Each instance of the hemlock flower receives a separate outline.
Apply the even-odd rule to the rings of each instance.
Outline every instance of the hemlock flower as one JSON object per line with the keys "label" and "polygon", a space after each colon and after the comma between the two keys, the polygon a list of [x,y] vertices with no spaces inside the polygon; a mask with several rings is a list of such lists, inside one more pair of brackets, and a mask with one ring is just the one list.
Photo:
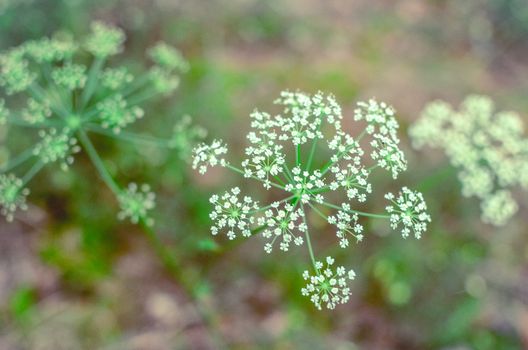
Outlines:
{"label": "hemlock flower", "polygon": [[192,165],[193,169],[198,169],[199,173],[204,175],[208,168],[209,167],[213,167],[217,165],[226,166],[227,164],[225,160],[222,156],[226,154],[228,150],[225,144],[220,140],[215,140],[210,144],[202,143],[196,147],[193,151],[193,163]]}
{"label": "hemlock flower", "polygon": [[132,223],[136,224],[143,220],[149,226],[153,224],[153,219],[148,216],[148,212],[155,208],[155,193],[151,191],[150,185],[146,184],[139,186],[135,183],[130,183],[127,188],[118,195],[118,200],[121,210],[118,214],[118,218],[122,220],[129,218]]}
{"label": "hemlock flower", "polygon": [[[7,100],[0,99],[0,123],[25,128],[19,136],[32,140],[33,144],[29,149],[21,150],[4,164],[0,164],[0,173],[6,186],[5,173],[20,174],[25,186],[45,165],[58,164],[64,171],[73,163],[75,154],[81,150],[85,151],[102,179],[115,195],[121,207],[120,218],[129,218],[134,223],[151,221],[146,212],[154,207],[154,197],[145,186],[132,185],[124,189],[115,181],[92,143],[90,136],[94,133],[114,138],[119,141],[158,147],[167,150],[186,147],[187,151],[204,135],[193,128],[189,116],[183,119],[184,127],[177,121],[172,133],[168,130],[166,139],[125,130],[144,116],[143,103],[173,89],[174,85],[160,89],[157,82],[152,81],[152,71],[157,69],[165,80],[178,79],[178,74],[186,64],[177,50],[165,44],[158,44],[153,51],[153,65],[138,76],[133,75],[125,66],[109,67],[107,58],[122,51],[125,38],[124,31],[96,21],[92,26],[92,31],[86,40],[76,41],[70,36],[63,34],[37,40],[32,40],[0,54],[0,85],[7,96]],[[4,196],[1,203],[3,214],[12,218],[15,209],[23,206],[23,202],[14,201]],[[22,189],[19,193],[25,199],[27,192]],[[189,155],[182,152],[182,158]],[[14,127],[10,133],[16,134]]]}
{"label": "hemlock flower", "polygon": [[315,262],[316,275],[310,275],[309,271],[304,271],[303,276],[304,280],[308,281],[305,287],[301,289],[302,296],[308,296],[317,309],[321,310],[323,305],[330,309],[334,309],[339,304],[343,304],[348,302],[351,294],[350,288],[348,286],[348,281],[354,280],[356,275],[354,270],[347,270],[342,266],[333,269],[334,259],[331,257],[326,257],[326,267],[319,261]]}
{"label": "hemlock flower", "polygon": [[254,201],[251,197],[245,196],[241,201],[238,197],[240,193],[240,189],[236,187],[226,192],[222,196],[214,195],[210,198],[210,203],[214,205],[214,209],[210,214],[210,218],[217,223],[211,227],[212,234],[215,235],[222,229],[226,229],[228,238],[233,240],[236,236],[237,232],[243,236],[248,237],[251,235],[250,225],[254,223],[254,218],[252,215],[252,211],[258,209],[258,203]]}
{"label": "hemlock flower", "polygon": [[117,54],[123,50],[122,46],[125,40],[125,34],[121,29],[109,26],[101,22],[95,22],[91,25],[92,33],[86,41],[85,45],[87,50],[95,56],[99,58],[103,58]]}
{"label": "hemlock flower", "polygon": [[[462,194],[467,197],[477,197],[481,203],[481,217],[484,222],[499,226],[504,225],[517,210],[517,204],[511,195],[510,188],[517,186],[528,188],[528,148],[528,140],[524,135],[523,124],[519,115],[513,112],[494,112],[494,104],[488,97],[473,95],[467,97],[462,103],[458,111],[453,110],[449,104],[441,101],[436,101],[426,106],[420,119],[416,121],[409,131],[414,147],[420,149],[426,146],[442,149],[458,172],[458,178],[462,186]],[[502,201],[505,206],[500,211],[497,204]]]}
{"label": "hemlock flower", "polygon": [[27,209],[26,198],[29,193],[28,189],[24,187],[24,181],[12,174],[0,174],[0,214],[6,217],[6,221],[12,221],[15,213],[17,209],[25,210]]}
{"label": "hemlock flower", "polygon": [[87,79],[86,72],[86,67],[83,65],[68,63],[63,66],[56,68],[51,72],[51,76],[57,85],[62,86],[69,90],[73,90],[83,88],[85,84]]}
{"label": "hemlock flower", "polygon": [[391,193],[386,194],[385,198],[393,203],[385,208],[390,215],[391,227],[396,230],[401,223],[403,227],[401,231],[403,237],[407,238],[411,232],[413,233],[416,238],[420,238],[427,228],[427,223],[431,221],[430,215],[426,213],[427,207],[425,201],[421,193],[411,190],[404,186],[397,197]]}
{"label": "hemlock flower", "polygon": [[[349,292],[344,282],[344,269],[340,268],[335,272],[325,270],[316,262],[309,229],[309,214],[313,213],[335,228],[340,248],[348,248],[350,237],[359,243],[364,237],[363,219],[370,218],[386,219],[395,230],[400,222],[404,224],[403,232],[414,230],[416,239],[420,237],[430,220],[421,194],[403,188],[405,201],[397,200],[398,206],[390,213],[376,214],[358,210],[359,203],[364,203],[373,190],[370,180],[372,172],[378,168],[387,170],[394,178],[407,167],[403,152],[399,149],[398,128],[393,109],[388,105],[371,100],[366,103],[358,103],[354,120],[366,122],[366,128],[356,136],[346,132],[342,126],[343,117],[340,107],[332,95],[283,92],[275,103],[283,107],[283,112],[275,116],[259,111],[251,112],[251,129],[247,135],[248,144],[240,168],[226,160],[227,147],[222,140],[214,140],[212,144],[201,144],[194,149],[193,167],[203,174],[211,167],[218,165],[228,168],[248,179],[257,180],[265,189],[282,192],[282,198],[261,206],[253,199],[246,197],[248,201],[244,211],[238,209],[231,213],[234,208],[240,208],[239,191],[212,196],[213,210],[210,217],[213,222],[212,231],[215,236],[225,231],[229,239],[234,239],[239,232],[245,237],[259,234],[265,240],[264,249],[269,254],[277,244],[281,251],[288,251],[294,247],[303,246],[307,247],[316,275],[311,277],[311,284],[303,290],[304,294],[312,296],[312,301],[319,307],[323,304],[330,308],[347,301]],[[373,148],[369,161],[365,156],[364,146]],[[337,206],[331,202],[340,197],[345,202]],[[328,287],[333,283],[337,283],[333,288]]]}
{"label": "hemlock flower", "polygon": [[55,129],[50,129],[49,131],[43,130],[38,131],[41,138],[41,142],[37,143],[33,150],[33,154],[39,158],[43,164],[55,162],[60,162],[60,165],[63,170],[67,170],[70,165],[73,164],[74,159],[73,154],[80,152],[81,149],[78,145],[77,139],[71,136],[70,130],[66,129],[60,132]]}

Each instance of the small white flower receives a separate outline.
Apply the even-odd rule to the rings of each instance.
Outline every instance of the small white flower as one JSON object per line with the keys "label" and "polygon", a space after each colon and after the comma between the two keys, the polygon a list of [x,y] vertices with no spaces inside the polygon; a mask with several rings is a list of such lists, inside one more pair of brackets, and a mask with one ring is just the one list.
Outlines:
{"label": "small white flower", "polygon": [[290,170],[293,175],[293,181],[285,186],[285,190],[294,194],[299,197],[302,203],[306,204],[313,201],[321,204],[324,200],[323,195],[318,192],[326,186],[322,174],[318,169],[313,172],[303,171],[299,165]]}
{"label": "small white flower", "polygon": [[14,213],[19,209],[23,210],[27,210],[26,198],[29,193],[29,189],[25,188],[22,179],[19,178],[12,174],[0,174],[0,214],[6,217],[6,221],[12,221],[14,217]]}
{"label": "small white flower", "polygon": [[427,208],[423,195],[419,192],[411,190],[403,186],[397,198],[391,193],[386,193],[385,198],[393,203],[385,208],[390,215],[391,228],[397,229],[401,222],[403,227],[401,231],[403,237],[407,238],[412,231],[418,240],[427,228],[427,223],[431,222],[431,216],[426,212]]}
{"label": "small white flower", "polygon": [[210,144],[202,143],[196,147],[193,151],[193,163],[192,165],[193,169],[198,169],[200,174],[205,174],[209,166],[213,167],[219,165],[226,166],[227,162],[222,156],[227,153],[227,148],[224,142],[220,140],[215,140]]}
{"label": "small white flower", "polygon": [[307,270],[303,274],[303,278],[308,281],[305,287],[301,289],[302,296],[309,296],[313,304],[320,310],[325,306],[329,309],[333,309],[339,304],[348,303],[351,293],[350,289],[347,285],[348,281],[355,279],[355,273],[352,269],[347,272],[344,267],[340,266],[333,270],[334,259],[330,257],[326,257],[326,267],[320,262],[316,262],[317,269],[315,275],[311,275]]}
{"label": "small white flower", "polygon": [[329,216],[327,220],[331,224],[336,226],[337,228],[336,236],[339,238],[339,244],[341,248],[346,248],[349,244],[349,236],[353,236],[357,242],[361,242],[363,239],[363,232],[364,228],[359,222],[359,217],[357,213],[351,212],[351,208],[348,203],[344,203],[340,206],[343,208],[339,210],[335,216]]}
{"label": "small white flower", "polygon": [[266,210],[263,216],[258,218],[257,221],[258,225],[266,227],[262,233],[263,237],[272,241],[267,243],[266,243],[264,248],[267,253],[271,253],[274,244],[278,239],[280,251],[288,251],[291,243],[293,243],[298,246],[302,245],[304,241],[302,233],[306,232],[307,228],[303,221],[304,213],[301,208],[294,209],[296,208],[288,203],[281,207],[279,202],[275,202],[271,204],[271,209]]}
{"label": "small white flower", "polygon": [[37,157],[44,163],[60,162],[60,165],[63,170],[67,170],[74,160],[74,154],[79,152],[80,148],[77,143],[76,139],[72,137],[69,130],[65,128],[62,132],[58,132],[55,128],[48,131],[42,130],[39,131],[39,136],[41,137],[41,141],[34,146],[33,153]]}
{"label": "small white flower", "polygon": [[221,231],[226,229],[228,238],[232,240],[235,238],[238,232],[245,237],[251,236],[251,226],[255,220],[253,213],[258,207],[258,203],[248,196],[246,196],[241,200],[237,197],[240,193],[240,189],[237,187],[225,192],[222,196],[214,195],[209,199],[214,208],[210,214],[210,218],[214,223],[211,229],[212,234],[216,235]]}
{"label": "small white flower", "polygon": [[148,216],[148,212],[155,207],[155,193],[151,191],[150,186],[146,184],[139,186],[135,183],[130,183],[127,188],[118,195],[118,199],[121,210],[118,214],[118,218],[122,220],[129,218],[132,223],[136,224],[142,220],[149,226],[153,224],[153,219]]}

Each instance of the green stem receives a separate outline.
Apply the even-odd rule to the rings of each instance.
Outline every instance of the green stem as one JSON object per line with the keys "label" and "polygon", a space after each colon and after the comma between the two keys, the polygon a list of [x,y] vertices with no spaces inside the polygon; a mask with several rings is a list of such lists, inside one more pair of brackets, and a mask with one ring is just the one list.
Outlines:
{"label": "green stem", "polygon": [[[244,171],[238,168],[231,165],[232,164],[227,164],[226,167],[227,168],[232,170],[236,172],[241,174],[241,175],[245,176],[245,175]],[[270,182],[271,186],[284,190],[284,187],[280,185],[273,182]],[[258,181],[262,182],[264,181],[254,176],[249,177],[252,178]]]}
{"label": "green stem", "polygon": [[92,162],[98,171],[100,176],[107,185],[114,193],[114,194],[119,195],[121,191],[119,187],[114,180],[104,165],[103,161],[102,161],[90,140],[86,134],[83,130],[78,130],[78,136],[80,141],[87,153]]}
{"label": "green stem", "polygon": [[316,266],[316,262],[311,242],[311,240],[306,219],[306,214],[304,208],[304,206],[301,202],[301,208],[303,212],[303,222],[306,228],[305,235],[305,236],[310,257],[315,270],[318,271],[317,267]]}
{"label": "green stem", "polygon": [[22,179],[23,185],[26,185],[39,171],[43,168],[45,164],[41,161],[37,161],[23,177]]}
{"label": "green stem", "polygon": [[357,214],[361,216],[376,218],[386,219],[390,218],[390,215],[382,214],[378,214],[370,213],[354,210],[344,210],[343,208],[327,202],[324,202],[320,204],[322,204],[328,207],[347,212],[353,214]]}
{"label": "green stem", "polygon": [[33,157],[33,149],[28,149],[26,150],[15,157],[11,159],[5,164],[1,166],[0,167],[0,172],[5,173],[16,167],[20,165],[32,157]]}
{"label": "green stem", "polygon": [[87,81],[84,89],[81,95],[80,110],[84,109],[90,100],[93,95],[95,91],[97,81],[105,61],[105,59],[101,57],[96,57],[91,66],[88,75]]}
{"label": "green stem", "polygon": [[117,134],[110,130],[101,127],[97,125],[89,124],[85,124],[84,126],[87,130],[117,139],[130,142],[141,143],[145,144],[152,145],[163,148],[169,148],[169,144],[168,140],[161,139],[148,135],[144,135],[132,133],[131,132],[121,131]]}

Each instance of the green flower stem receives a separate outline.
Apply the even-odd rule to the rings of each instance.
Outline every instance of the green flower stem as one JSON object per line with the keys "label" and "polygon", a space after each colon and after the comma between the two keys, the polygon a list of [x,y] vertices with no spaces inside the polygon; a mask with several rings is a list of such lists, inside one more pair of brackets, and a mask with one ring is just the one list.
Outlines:
{"label": "green flower stem", "polygon": [[[267,210],[268,209],[272,207],[272,204],[270,204],[268,205],[255,210],[250,211],[249,213],[252,214]],[[279,201],[277,202],[280,203],[293,199],[296,196],[294,195],[292,195]]]}
{"label": "green flower stem", "polygon": [[[317,137],[313,140],[311,147],[308,160],[307,162],[306,171],[310,171],[310,170],[315,152],[316,146],[318,142],[319,138],[319,137],[315,136]],[[317,127],[316,134],[320,131],[323,120],[326,116],[325,117],[324,115],[319,118],[319,123]]]}
{"label": "green flower stem", "polygon": [[114,193],[115,195],[119,195],[121,191],[119,187],[114,180],[107,170],[98,154],[90,140],[86,134],[84,130],[79,130],[77,134],[81,143],[86,151],[92,162],[98,171],[101,177],[107,185]]}
{"label": "green flower stem", "polygon": [[437,171],[431,175],[422,180],[416,187],[416,188],[422,192],[425,192],[441,183],[451,176],[456,176],[457,172],[457,168],[450,165],[448,165]]}
{"label": "green flower stem", "polygon": [[370,217],[375,218],[386,219],[390,218],[390,215],[384,214],[378,214],[370,213],[354,210],[343,210],[343,208],[327,202],[324,202],[320,204],[322,204],[328,207],[333,208],[338,210],[342,210],[352,214],[357,214],[361,216]]}
{"label": "green flower stem", "polygon": [[320,216],[327,221],[328,220],[328,216],[324,215],[318,208],[311,203],[310,202],[308,203],[311,208]]}
{"label": "green flower stem", "polygon": [[150,74],[146,73],[137,78],[123,90],[122,91],[121,93],[124,98],[128,98],[131,95],[135,93],[142,88],[147,85],[150,81]]}
{"label": "green flower stem", "polygon": [[29,170],[22,178],[23,185],[25,185],[43,168],[45,164],[41,161],[40,160],[33,164],[33,165]]}
{"label": "green flower stem", "polygon": [[152,145],[163,148],[170,148],[168,140],[160,139],[149,135],[137,134],[129,132],[121,131],[117,134],[112,131],[93,124],[84,124],[85,129],[93,132],[107,136],[121,140],[131,142]]}
{"label": "green flower stem", "polygon": [[[238,168],[233,166],[230,164],[226,164],[226,168],[230,169],[243,175],[244,177],[245,175],[244,171]],[[284,187],[280,185],[273,182],[270,182],[271,185],[277,188],[284,190]],[[262,180],[254,176],[249,177],[252,178],[258,181],[262,182]]]}
{"label": "green flower stem", "polygon": [[203,299],[196,287],[201,279],[199,276],[192,276],[196,278],[191,278],[183,269],[181,264],[175,254],[174,255],[167,245],[163,243],[151,227],[142,219],[140,224],[149,241],[150,241],[156,253],[163,263],[167,271],[174,279],[178,281],[193,302],[203,321],[204,326],[206,327],[212,340],[217,348],[224,349],[228,348],[221,334],[217,330],[219,327],[219,320],[212,311],[212,305],[203,305]]}
{"label": "green flower stem", "polygon": [[311,260],[315,270],[318,272],[319,271],[316,266],[316,262],[311,242],[311,240],[306,219],[306,214],[304,208],[304,206],[301,202],[301,208],[304,214],[302,217],[303,217],[303,222],[306,228],[305,235],[306,240],[309,253]]}
{"label": "green flower stem", "polygon": [[80,109],[83,109],[87,105],[96,89],[98,79],[105,61],[105,58],[101,57],[96,57],[92,63],[89,71],[87,80],[86,85],[82,93],[81,98],[80,105]]}
{"label": "green flower stem", "polygon": [[160,94],[157,90],[153,89],[148,89],[143,92],[133,96],[129,97],[127,101],[127,105],[132,106],[145,102],[145,101],[157,96]]}
{"label": "green flower stem", "polygon": [[287,181],[292,182],[293,182],[293,176],[289,168],[288,168],[284,163],[283,168],[285,171],[285,173],[284,173],[287,180]]}
{"label": "green flower stem", "polygon": [[48,127],[59,127],[63,124],[54,123],[53,121],[47,121],[36,123],[31,123],[21,118],[10,115],[7,119],[7,122],[11,124],[23,127],[41,129],[43,126]]}
{"label": "green flower stem", "polygon": [[18,155],[8,161],[7,163],[0,166],[0,173],[5,173],[22,164],[29,159],[34,156],[33,151],[31,148],[24,151]]}
{"label": "green flower stem", "polygon": [[300,165],[301,159],[301,147],[302,146],[298,145],[296,147],[296,166]]}
{"label": "green flower stem", "polygon": [[55,100],[55,96],[46,92],[42,87],[35,83],[33,83],[28,89],[31,96],[40,103],[44,103],[49,100],[55,102],[50,106],[54,113],[58,115],[60,118],[65,119],[67,118],[69,113]]}

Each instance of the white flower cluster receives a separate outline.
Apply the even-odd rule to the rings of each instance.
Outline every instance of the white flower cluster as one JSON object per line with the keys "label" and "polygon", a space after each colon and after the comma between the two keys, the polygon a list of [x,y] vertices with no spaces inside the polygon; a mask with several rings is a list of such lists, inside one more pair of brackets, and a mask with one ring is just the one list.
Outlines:
{"label": "white flower cluster", "polygon": [[267,253],[271,253],[276,240],[280,240],[279,247],[281,251],[288,251],[292,240],[295,245],[299,246],[303,244],[304,240],[301,234],[307,231],[307,227],[303,219],[305,213],[299,208],[295,209],[293,205],[289,203],[284,204],[282,208],[279,202],[275,202],[270,205],[272,209],[269,209],[264,212],[264,216],[259,217],[257,221],[258,225],[266,228],[262,233],[262,237],[272,241],[265,244],[264,249]]}
{"label": "white flower cluster", "polygon": [[302,296],[309,296],[311,301],[313,302],[317,309],[321,310],[323,305],[330,309],[334,309],[339,304],[343,304],[348,302],[350,297],[351,291],[347,284],[349,280],[354,280],[356,275],[353,270],[347,270],[342,266],[333,269],[334,259],[331,257],[326,257],[326,267],[319,261],[315,262],[315,266],[316,274],[311,276],[308,270],[303,273],[303,278],[308,281],[305,287],[301,289]]}
{"label": "white flower cluster", "polygon": [[25,210],[27,209],[26,198],[30,192],[26,187],[25,189],[23,180],[12,174],[0,174],[0,214],[6,217],[6,221],[12,221],[15,213],[17,209]]}
{"label": "white flower cluster", "polygon": [[70,165],[74,162],[73,154],[80,152],[81,148],[77,143],[77,139],[73,137],[68,129],[65,129],[59,133],[56,129],[50,129],[49,131],[43,130],[38,131],[41,138],[41,141],[34,146],[33,154],[39,158],[44,164],[60,161],[60,165],[63,170],[67,170]]}
{"label": "white flower cluster", "polygon": [[373,149],[371,156],[373,160],[376,160],[379,166],[391,172],[394,179],[396,179],[399,173],[407,169],[407,163],[403,153],[399,147],[400,141],[398,137],[397,132],[399,125],[395,117],[395,112],[393,108],[384,103],[379,103],[372,99],[367,102],[360,102],[355,112],[355,121],[365,120],[368,124],[367,128],[365,129],[368,134],[372,135],[373,139],[370,143]]}
{"label": "white flower cluster", "polygon": [[156,196],[154,192],[152,192],[150,186],[146,184],[139,186],[135,183],[130,183],[127,188],[118,195],[118,199],[121,210],[118,214],[118,219],[123,220],[129,218],[132,223],[136,224],[142,221],[149,226],[153,224],[153,219],[148,216],[148,212],[155,208],[155,200]]}
{"label": "white flower cluster", "polygon": [[258,203],[256,202],[248,196],[246,196],[241,200],[237,197],[240,193],[240,189],[236,187],[226,192],[222,196],[214,195],[210,198],[210,202],[214,205],[214,210],[210,213],[210,217],[215,223],[211,228],[212,235],[217,235],[222,229],[227,229],[227,235],[229,239],[234,239],[236,236],[237,230],[242,236],[247,237],[251,236],[251,226],[254,222],[253,211],[258,209]]}
{"label": "white flower cluster", "polygon": [[410,135],[416,148],[427,146],[443,149],[451,163],[458,171],[458,177],[462,185],[462,194],[468,197],[475,196],[481,200],[482,220],[493,225],[503,225],[517,212],[517,203],[511,195],[509,188],[519,186],[528,189],[528,139],[524,136],[523,120],[514,112],[494,112],[494,104],[488,97],[473,95],[466,97],[457,112],[448,104],[439,100],[430,104],[424,109],[420,119],[410,128]]}
{"label": "white flower cluster", "polygon": [[[342,128],[342,112],[334,97],[320,93],[310,95],[298,92],[283,92],[276,103],[283,107],[283,113],[273,116],[265,112],[255,111],[251,114],[251,129],[247,136],[248,144],[240,169],[223,159],[228,149],[222,141],[216,140],[211,144],[202,144],[194,149],[193,167],[203,174],[211,166],[222,165],[249,179],[257,180],[268,190],[279,190],[283,192],[283,198],[262,206],[248,196],[240,201],[238,188],[219,196],[214,194],[211,199],[214,208],[210,216],[213,221],[212,232],[215,236],[224,230],[229,239],[234,239],[239,232],[244,238],[258,233],[265,239],[264,250],[269,254],[277,243],[280,250],[287,251],[293,246],[306,246],[317,274],[312,277],[312,284],[303,293],[312,295],[312,301],[318,305],[325,302],[329,308],[348,300],[349,289],[345,288],[342,267],[332,274],[329,268],[322,273],[316,263],[309,231],[309,212],[314,213],[334,227],[341,248],[348,248],[350,237],[359,242],[363,239],[364,229],[360,219],[372,217],[390,220],[394,229],[400,221],[405,226],[403,232],[413,229],[417,238],[426,230],[425,223],[429,221],[421,195],[416,193],[408,194],[404,188],[406,203],[398,201],[399,207],[389,214],[368,213],[355,209],[353,203],[364,203],[373,190],[369,179],[372,172],[377,168],[387,169],[395,177],[406,168],[406,162],[400,149],[397,134],[398,125],[392,108],[383,103],[378,103],[372,100],[367,103],[359,103],[354,118],[367,123],[364,131],[354,137]],[[371,157],[375,164],[364,157],[363,144],[372,149]],[[338,206],[331,203],[339,195],[348,201]],[[327,212],[335,210],[335,214],[328,216]]]}
{"label": "white flower cluster", "polygon": [[411,190],[404,186],[397,197],[391,193],[386,194],[385,198],[393,204],[387,206],[386,209],[390,216],[391,227],[396,230],[400,224],[403,226],[401,233],[404,238],[408,237],[411,232],[411,230],[416,238],[420,238],[427,228],[427,223],[431,222],[431,218],[429,214],[427,214],[427,207],[422,194]]}
{"label": "white flower cluster", "polygon": [[327,220],[329,224],[335,225],[337,228],[336,235],[339,239],[339,244],[341,248],[346,248],[349,244],[349,236],[353,236],[360,243],[363,239],[363,235],[362,233],[364,229],[362,225],[359,222],[359,215],[351,211],[351,206],[347,203],[342,203],[342,209],[339,210],[335,216],[329,216]]}
{"label": "white flower cluster", "polygon": [[119,134],[122,129],[128,125],[143,117],[144,113],[142,109],[136,106],[132,107],[129,107],[126,100],[121,95],[117,94],[102,101],[97,104],[97,108],[99,113],[99,117],[101,121],[101,126],[112,130],[115,134]]}
{"label": "white flower cluster", "polygon": [[[172,135],[165,139],[142,133],[121,130],[145,116],[140,105],[147,100],[172,91],[177,85],[178,75],[189,67],[178,50],[160,42],[147,52],[152,64],[137,76],[124,66],[109,67],[117,60],[109,59],[123,50],[125,38],[124,30],[95,21],[86,39],[78,40],[64,32],[51,37],[32,40],[0,53],[0,95],[7,100],[0,99],[0,125],[17,126],[11,132],[10,142],[20,136],[25,139],[20,142],[12,142],[14,148],[31,143],[28,149],[8,149],[13,156],[4,164],[0,164],[0,176],[9,171],[15,174],[27,169],[20,177],[26,185],[48,164],[58,162],[63,170],[74,162],[74,156],[81,148],[85,151],[101,178],[118,199],[122,207],[119,217],[129,217],[134,223],[143,219],[148,220],[144,214],[153,204],[153,195],[143,186],[132,185],[123,191],[110,174],[91,139],[93,133],[110,137],[121,142],[131,142],[139,146],[149,145],[163,149],[178,149],[183,159],[190,159],[190,152],[196,143],[204,137],[204,130],[191,125],[189,117],[185,117],[174,129]],[[8,205],[12,200],[4,194],[2,209],[5,214],[23,205]],[[20,133],[18,127],[25,128]]]}
{"label": "white flower cluster", "polygon": [[220,140],[215,140],[210,144],[202,143],[196,147],[193,151],[193,163],[192,165],[193,169],[198,169],[200,174],[205,174],[209,166],[213,167],[217,165],[225,166],[228,164],[222,156],[227,153],[228,150],[224,142]]}

